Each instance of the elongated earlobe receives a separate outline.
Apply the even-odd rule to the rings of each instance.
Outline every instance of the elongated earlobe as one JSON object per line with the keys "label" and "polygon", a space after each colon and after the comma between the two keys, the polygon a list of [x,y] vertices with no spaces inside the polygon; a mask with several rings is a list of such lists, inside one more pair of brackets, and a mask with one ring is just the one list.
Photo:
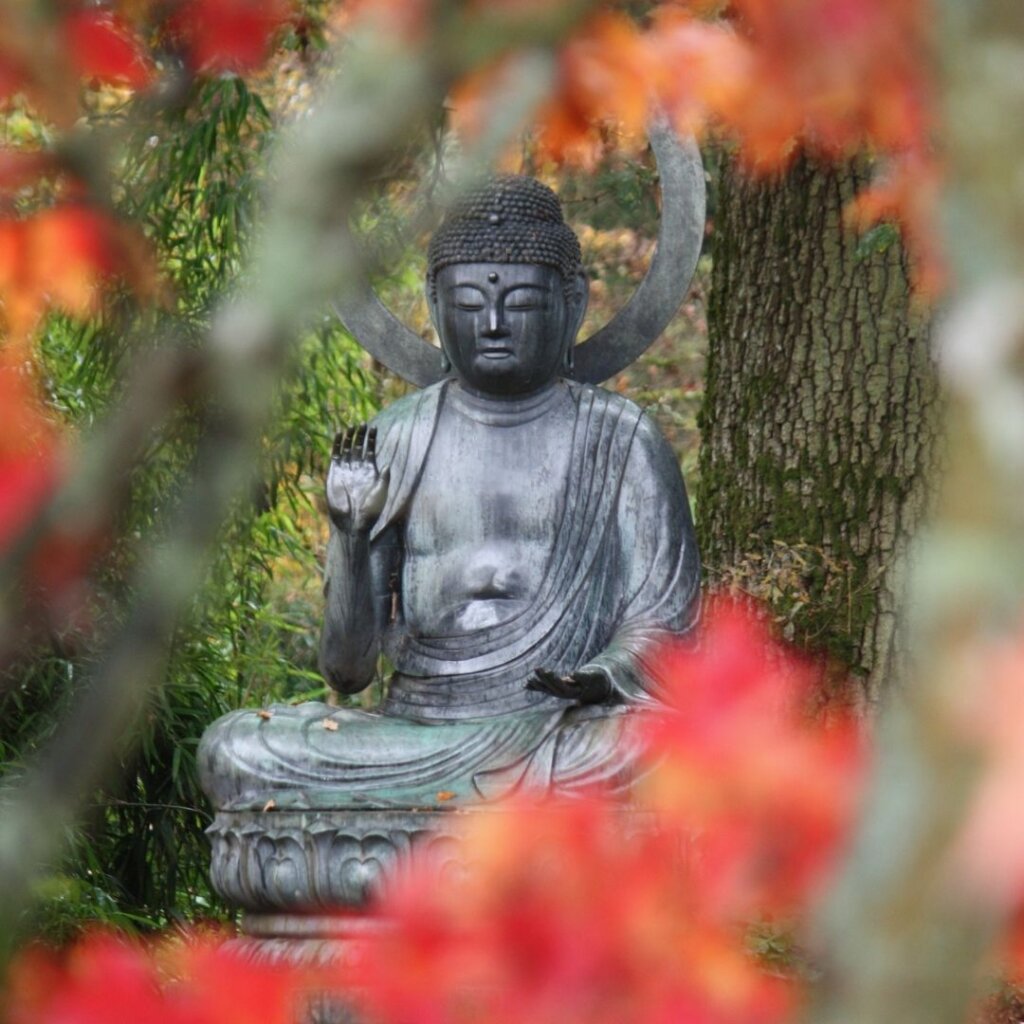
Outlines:
{"label": "elongated earlobe", "polygon": [[441,371],[442,375],[446,375],[450,373],[451,369],[451,363],[446,353],[442,348],[441,353]]}

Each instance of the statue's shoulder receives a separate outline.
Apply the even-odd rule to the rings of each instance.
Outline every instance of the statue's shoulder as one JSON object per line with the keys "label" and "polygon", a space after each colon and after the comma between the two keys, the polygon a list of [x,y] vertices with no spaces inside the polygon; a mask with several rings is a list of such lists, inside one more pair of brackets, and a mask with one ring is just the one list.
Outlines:
{"label": "statue's shoulder", "polygon": [[635,402],[620,394],[594,385],[569,381],[569,386],[579,409],[588,408],[591,418],[596,413],[603,418],[614,420],[618,430],[629,437],[630,459],[640,465],[647,466],[656,465],[661,467],[674,466],[678,475],[678,461],[666,438],[652,416]]}
{"label": "statue's shoulder", "polygon": [[397,427],[425,419],[432,422],[446,382],[442,381],[410,393],[382,408],[371,421],[371,426],[376,427],[381,434],[385,435]]}
{"label": "statue's shoulder", "polygon": [[431,443],[446,382],[441,382],[409,394],[382,409],[370,423],[378,432],[377,454],[379,465],[388,467],[391,474],[391,481],[385,506],[371,533],[371,540],[375,540],[396,518],[402,515],[415,489]]}
{"label": "statue's shoulder", "polygon": [[647,436],[652,432],[660,438],[660,432],[649,415],[636,403],[624,396],[596,385],[567,380],[570,391],[574,398],[578,408],[586,408],[617,420],[623,427]]}

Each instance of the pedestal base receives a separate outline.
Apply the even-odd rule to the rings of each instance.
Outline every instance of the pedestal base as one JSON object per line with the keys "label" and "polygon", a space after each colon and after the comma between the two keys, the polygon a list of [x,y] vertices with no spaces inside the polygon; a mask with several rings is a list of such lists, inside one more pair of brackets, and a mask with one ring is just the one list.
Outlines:
{"label": "pedestal base", "polygon": [[[243,916],[239,935],[226,943],[229,950],[258,962],[318,968],[341,968],[355,966],[366,952],[390,928],[386,921],[359,913],[349,914],[340,912],[332,915],[300,914],[247,914]],[[361,1024],[355,1012],[346,1001],[344,991],[312,996],[298,1024]]]}
{"label": "pedestal base", "polygon": [[[468,814],[503,814],[499,806],[466,812],[429,810],[338,810],[242,812],[220,812],[208,831],[212,844],[212,878],[214,886],[227,903],[244,911],[239,936],[229,943],[236,951],[260,961],[339,967],[363,957],[390,927],[388,920],[370,914],[374,900],[406,877],[416,855],[417,872],[430,871],[432,884],[458,887],[470,867],[457,835]],[[310,1024],[359,1024],[350,1009],[337,994],[314,1000],[306,1020]],[[658,827],[652,815],[623,810],[621,839],[627,843],[636,832]]]}
{"label": "pedestal base", "polygon": [[403,877],[410,867],[414,850],[427,853],[441,884],[453,882],[464,870],[455,836],[462,813],[431,810],[349,810],[220,812],[208,832],[212,846],[211,878],[214,888],[228,904],[246,911],[264,914],[262,929],[277,921],[284,927],[285,916],[364,909],[394,881]]}

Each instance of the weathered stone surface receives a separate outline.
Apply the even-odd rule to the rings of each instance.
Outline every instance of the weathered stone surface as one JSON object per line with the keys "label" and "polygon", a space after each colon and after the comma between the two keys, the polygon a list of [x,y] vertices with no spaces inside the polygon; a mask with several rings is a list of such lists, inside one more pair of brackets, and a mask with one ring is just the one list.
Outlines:
{"label": "weathered stone surface", "polygon": [[[409,869],[414,849],[436,865],[440,881],[462,870],[455,835],[461,815],[443,812],[344,810],[297,812],[221,812],[208,830],[212,846],[212,882],[219,895],[231,905],[247,911],[269,913],[271,917],[262,918],[261,935],[279,934],[268,930],[276,920],[282,928],[295,927],[295,921],[272,915],[310,914],[363,908],[392,881]],[[321,917],[319,927],[322,931],[330,917]]]}

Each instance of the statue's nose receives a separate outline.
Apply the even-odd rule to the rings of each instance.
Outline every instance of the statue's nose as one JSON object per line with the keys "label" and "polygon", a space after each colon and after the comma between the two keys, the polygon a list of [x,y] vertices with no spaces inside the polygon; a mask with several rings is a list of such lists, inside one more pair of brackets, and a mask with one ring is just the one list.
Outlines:
{"label": "statue's nose", "polygon": [[487,313],[487,323],[484,332],[484,337],[500,337],[504,336],[508,333],[505,323],[502,308],[496,303],[489,306]]}

